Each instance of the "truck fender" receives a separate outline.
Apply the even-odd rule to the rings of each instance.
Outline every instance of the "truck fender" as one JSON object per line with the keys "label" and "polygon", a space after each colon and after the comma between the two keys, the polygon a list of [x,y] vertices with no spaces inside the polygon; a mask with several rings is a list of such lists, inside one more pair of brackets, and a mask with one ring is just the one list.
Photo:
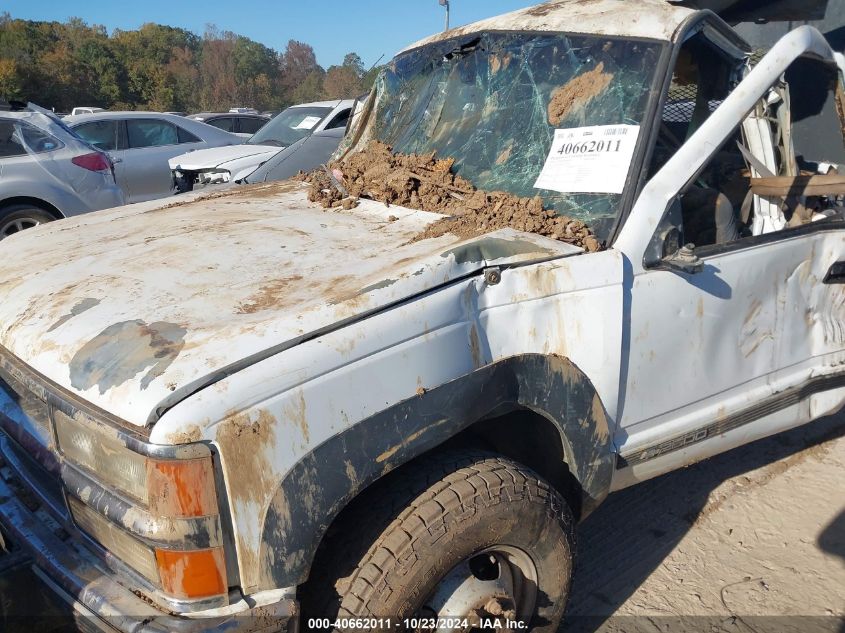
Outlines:
{"label": "truck fender", "polygon": [[261,586],[266,588],[292,586],[305,582],[309,574],[311,562],[319,544],[330,524],[347,503],[368,486],[392,470],[434,448],[490,414],[525,409],[538,413],[553,423],[560,432],[565,454],[561,456],[582,488],[585,513],[600,503],[609,491],[615,456],[606,410],[590,379],[569,359],[557,355],[525,354],[502,359],[387,408],[326,441],[305,456],[287,473],[274,494],[264,521],[260,548]]}

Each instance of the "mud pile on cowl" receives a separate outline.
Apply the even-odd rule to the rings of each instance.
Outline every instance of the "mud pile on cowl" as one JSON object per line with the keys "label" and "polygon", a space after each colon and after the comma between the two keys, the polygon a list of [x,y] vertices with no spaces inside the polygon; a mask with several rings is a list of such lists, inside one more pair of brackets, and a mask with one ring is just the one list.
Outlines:
{"label": "mud pile on cowl", "polygon": [[578,246],[590,252],[601,250],[601,244],[582,221],[561,215],[544,207],[541,197],[525,198],[499,191],[489,192],[478,190],[467,180],[452,173],[453,158],[438,159],[434,153],[420,155],[392,153],[390,146],[373,140],[361,151],[349,154],[342,160],[300,177],[310,184],[309,200],[320,203],[325,208],[350,208],[356,205],[357,198],[363,197],[408,208],[443,214],[444,218],[428,226],[414,241],[441,236],[447,233],[469,238],[504,228],[508,228],[535,233]]}

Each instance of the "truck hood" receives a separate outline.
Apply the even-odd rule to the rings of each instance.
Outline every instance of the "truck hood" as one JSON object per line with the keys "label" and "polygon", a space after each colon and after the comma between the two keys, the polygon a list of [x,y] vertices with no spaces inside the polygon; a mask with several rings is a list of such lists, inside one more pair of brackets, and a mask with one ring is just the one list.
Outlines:
{"label": "truck hood", "polygon": [[179,169],[197,171],[207,169],[215,169],[219,168],[228,169],[227,163],[241,159],[252,159],[256,167],[261,163],[284,148],[278,146],[241,144],[205,149],[187,153],[168,159],[170,169]]}
{"label": "truck hood", "polygon": [[453,236],[410,242],[415,234],[441,216],[365,200],[353,211],[329,212],[308,201],[302,183],[287,182],[241,187],[227,192],[162,206],[162,201],[132,205],[39,226],[4,240],[0,246],[0,345],[41,374],[78,397],[138,427],[153,424],[162,411],[224,375],[290,347],[308,338],[428,289],[495,264],[553,258],[581,252],[579,248],[532,234],[503,230],[464,242]]}

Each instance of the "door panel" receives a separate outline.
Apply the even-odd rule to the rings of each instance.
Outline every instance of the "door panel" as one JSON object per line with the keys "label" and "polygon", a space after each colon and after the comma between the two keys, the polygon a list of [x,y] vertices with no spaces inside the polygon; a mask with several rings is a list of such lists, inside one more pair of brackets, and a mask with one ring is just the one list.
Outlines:
{"label": "door panel", "polygon": [[[747,176],[793,178],[800,172],[826,174],[827,155],[796,156],[793,147],[796,114],[782,86],[784,71],[805,53],[827,78],[800,93],[805,105],[833,93],[841,100],[844,69],[821,34],[807,27],[787,33],[738,83],[708,81],[716,55],[708,55],[693,35],[683,41],[676,68],[681,87],[697,76],[699,89],[685,142],[674,146],[653,169],[614,245],[626,255],[630,271],[630,332],[623,359],[620,425],[615,439],[620,455],[614,488],[623,487],[750,441],[797,425],[842,406],[845,393],[845,301],[841,285],[822,283],[832,264],[843,259],[843,209],[836,207],[837,192],[832,190],[823,195],[804,195],[795,181],[781,192],[761,194]],[[683,259],[671,259],[673,234],[679,243],[696,242],[705,267],[700,273],[681,272]],[[842,126],[836,123],[823,133],[841,138]],[[708,117],[703,105],[715,100],[721,103]],[[766,197],[770,223],[766,223],[760,199]],[[813,120],[814,130],[821,132],[824,121]],[[700,72],[690,74],[690,59]],[[712,94],[721,85],[725,93]],[[744,160],[735,161],[737,149]]]}
{"label": "door panel", "polygon": [[178,129],[168,122],[152,119],[128,119],[126,123],[127,129],[128,149],[124,161],[130,196],[129,202],[137,202],[165,196],[170,194],[172,190],[171,174],[167,159],[187,151],[187,145],[178,143]]}
{"label": "door panel", "polygon": [[691,275],[659,270],[646,271],[634,277],[632,290],[631,339],[624,414],[616,437],[623,463],[635,469],[622,477],[629,483],[673,469],[746,441],[796,426],[842,407],[844,394],[833,376],[845,376],[845,285],[821,283],[827,270],[845,256],[845,229],[780,234],[781,239],[707,257],[703,272]]}
{"label": "door panel", "polygon": [[842,353],[845,348],[845,284],[823,282],[834,265],[845,259],[845,231],[819,233],[808,238],[810,249],[804,260],[792,262],[795,266],[785,281],[782,302],[784,308],[783,325],[785,336],[779,337],[776,352],[778,366],[785,367],[797,364],[809,358],[818,358],[820,372],[842,361]]}
{"label": "door panel", "polygon": [[171,194],[171,174],[168,163],[168,159],[183,152],[178,146],[169,146],[167,147],[154,147],[128,150],[123,163],[129,190],[130,198],[128,202],[133,203],[165,196]]}

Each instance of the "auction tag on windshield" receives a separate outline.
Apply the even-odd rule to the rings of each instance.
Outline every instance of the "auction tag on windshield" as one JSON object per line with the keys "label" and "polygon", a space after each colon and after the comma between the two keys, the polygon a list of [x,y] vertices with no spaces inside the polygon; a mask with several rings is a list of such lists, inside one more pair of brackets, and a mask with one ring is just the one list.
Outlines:
{"label": "auction tag on windshield", "polygon": [[534,187],[564,193],[622,193],[632,159],[640,127],[635,125],[607,125],[555,130],[554,140],[547,159]]}
{"label": "auction tag on windshield", "polygon": [[319,122],[321,118],[317,116],[306,116],[294,129],[304,129],[309,130],[315,127]]}

